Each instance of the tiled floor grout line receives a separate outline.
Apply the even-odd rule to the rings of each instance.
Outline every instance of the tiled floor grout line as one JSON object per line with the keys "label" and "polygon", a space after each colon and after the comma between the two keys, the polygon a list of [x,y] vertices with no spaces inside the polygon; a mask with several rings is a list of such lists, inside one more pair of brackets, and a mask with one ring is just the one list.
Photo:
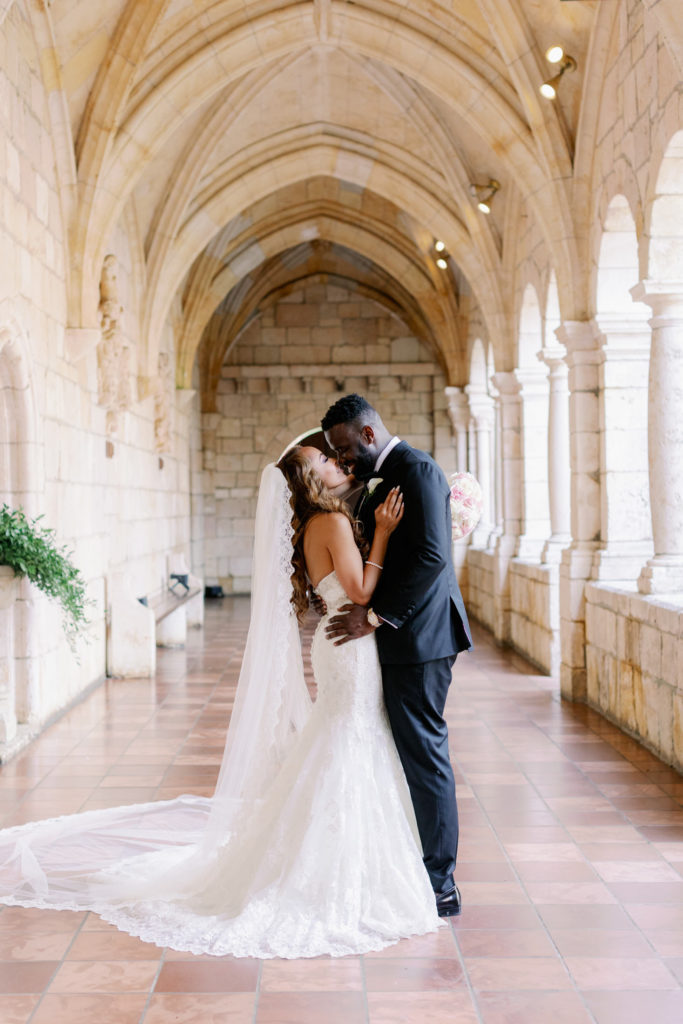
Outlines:
{"label": "tiled floor grout line", "polygon": [[166,949],[162,949],[157,970],[154,976],[146,1002],[141,1014],[138,1024],[143,1024],[144,1019],[147,1014],[151,1001],[155,993],[155,989],[165,962],[166,954]]}
{"label": "tiled floor grout line", "polygon": [[254,1004],[252,1018],[252,1024],[256,1024],[261,992],[261,983],[263,971],[263,960],[258,961],[257,977],[254,998]]}
{"label": "tiled floor grout line", "polygon": [[[582,778],[602,799],[606,801],[614,812],[619,815],[625,824],[633,828],[640,833],[638,826],[630,820],[625,811],[615,805],[611,798],[601,790],[599,785],[581,766],[581,762],[567,758],[568,763],[573,765]],[[587,731],[601,742],[605,742],[614,752],[621,762],[634,766],[640,774],[647,778],[646,773],[639,768],[624,754],[615,747],[602,735],[591,726],[581,720],[581,715],[572,715],[573,719],[580,728]],[[616,897],[617,904],[629,918],[644,941],[648,944],[659,960],[663,962],[664,958],[659,955],[653,944],[632,915],[627,904]],[[607,890],[612,892],[609,883],[605,881],[581,849],[581,845],[568,833],[569,839],[576,847],[582,858],[582,862],[589,866],[595,873]],[[538,789],[536,784],[523,770],[521,773],[532,788],[547,807],[551,814],[555,814],[543,795]],[[651,847],[656,855],[655,859],[659,860],[661,856],[650,839],[641,835],[641,840]],[[555,737],[547,733],[547,737],[562,755],[566,757]],[[658,784],[653,783],[660,792],[665,793]],[[669,970],[668,965],[664,964],[665,968]],[[671,799],[670,794],[664,794]],[[677,980],[672,974],[672,980]],[[566,829],[563,823],[561,828]],[[530,722],[535,726],[535,722]]]}
{"label": "tiled floor grout line", "polygon": [[473,986],[465,963],[465,959],[458,939],[457,930],[452,923],[452,919],[448,919],[448,926],[452,935],[457,955],[462,971],[464,980],[472,1002],[472,1005],[476,1013],[479,1024],[485,1024],[484,1020],[482,1016],[477,993]]}
{"label": "tiled floor grout line", "polygon": [[72,947],[81,933],[88,918],[88,913],[85,914],[80,924],[76,929],[65,951],[56,968],[42,992],[39,999],[26,1021],[26,1024],[30,1024],[46,996],[49,992],[50,987],[59,971],[65,962]]}
{"label": "tiled floor grout line", "polygon": [[361,978],[361,989],[363,998],[364,1010],[365,1024],[369,1024],[369,1005],[367,985],[367,979],[365,965],[365,956],[360,954],[359,959]]}
{"label": "tiled floor grout line", "polygon": [[[528,901],[529,905],[533,909],[544,932],[556,953],[565,971],[573,989],[589,1014],[592,1021],[595,1022],[595,1017],[587,1006],[581,990],[578,987],[549,929],[538,910],[536,905],[529,895],[526,884],[517,871],[511,858],[508,853],[488,812],[472,785],[468,782],[469,787],[498,844],[508,866]],[[520,770],[520,762],[513,757],[501,741],[502,749],[515,765],[528,784],[537,792],[536,788],[524,771]],[[495,679],[489,676],[489,681],[495,688],[499,689]],[[463,957],[463,967],[469,982],[469,975],[464,964]],[[555,813],[549,806],[548,809],[555,819]],[[476,999],[475,1004],[479,1010],[479,1000]],[[458,769],[462,774],[462,766],[458,764]],[[463,778],[467,779],[467,775],[463,773]],[[564,825],[560,826],[564,829]]]}
{"label": "tiled floor grout line", "polygon": [[[584,781],[591,785],[601,798],[607,801],[614,812],[618,814],[626,824],[635,829],[639,832],[638,826],[632,823],[624,811],[616,806],[607,794],[603,793],[596,782],[592,778],[586,774],[585,770],[580,766],[580,762],[572,761],[577,770],[581,775]],[[618,899],[618,904],[631,921],[643,939],[650,947],[660,960],[663,960],[652,943],[632,915],[627,904]],[[607,889],[611,892],[609,883],[605,881],[593,865],[580,848],[580,844],[572,839],[572,841],[583,858],[582,862],[590,866]],[[652,843],[647,837],[641,835],[641,840],[651,847],[656,855],[655,859],[659,860],[661,856]],[[630,764],[634,764],[613,746],[612,748],[619,756],[620,760]],[[537,789],[536,785],[525,775],[529,783],[536,791],[541,799],[545,801],[543,796]],[[596,735],[602,740],[600,736],[592,730],[588,730],[594,735]],[[548,808],[552,813],[552,808]]]}

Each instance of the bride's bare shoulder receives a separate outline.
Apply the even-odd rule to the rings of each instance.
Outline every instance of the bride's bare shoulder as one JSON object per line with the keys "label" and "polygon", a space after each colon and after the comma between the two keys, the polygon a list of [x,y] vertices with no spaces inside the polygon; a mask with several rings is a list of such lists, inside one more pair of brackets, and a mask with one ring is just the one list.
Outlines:
{"label": "bride's bare shoulder", "polygon": [[340,512],[331,511],[318,513],[310,520],[306,528],[306,533],[319,537],[335,535],[339,533],[343,533],[351,530],[351,525],[347,516]]}

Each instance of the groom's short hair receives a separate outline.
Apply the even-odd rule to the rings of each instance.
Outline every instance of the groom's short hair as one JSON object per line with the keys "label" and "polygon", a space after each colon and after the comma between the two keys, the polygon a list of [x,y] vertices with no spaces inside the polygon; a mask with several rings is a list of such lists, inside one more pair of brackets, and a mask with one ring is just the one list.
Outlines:
{"label": "groom's short hair", "polygon": [[363,396],[353,393],[341,398],[329,408],[321,422],[322,430],[326,431],[338,425],[362,420],[373,423],[380,419],[377,412]]}

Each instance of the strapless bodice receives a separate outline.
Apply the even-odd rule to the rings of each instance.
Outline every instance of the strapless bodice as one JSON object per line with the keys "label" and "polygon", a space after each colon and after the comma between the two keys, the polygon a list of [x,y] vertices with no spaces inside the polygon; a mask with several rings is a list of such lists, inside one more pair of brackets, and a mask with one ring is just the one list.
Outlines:
{"label": "strapless bodice", "polygon": [[323,598],[327,607],[327,614],[330,615],[342,605],[348,603],[349,599],[344,590],[339,580],[334,570],[321,579],[315,588],[316,592]]}

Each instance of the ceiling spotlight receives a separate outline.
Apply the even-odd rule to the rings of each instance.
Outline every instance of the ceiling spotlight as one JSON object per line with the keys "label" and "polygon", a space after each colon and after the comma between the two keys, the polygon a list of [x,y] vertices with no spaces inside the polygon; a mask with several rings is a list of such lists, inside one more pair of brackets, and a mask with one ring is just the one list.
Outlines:
{"label": "ceiling spotlight", "polygon": [[550,79],[542,83],[539,90],[542,96],[550,100],[555,99],[557,94],[557,89],[559,82],[563,75],[567,70],[575,70],[577,66],[575,59],[568,55],[564,55],[557,74]]}
{"label": "ceiling spotlight", "polygon": [[546,51],[545,56],[548,62],[552,64],[555,64],[560,62],[564,56],[564,51],[562,47],[558,45],[553,45]]}
{"label": "ceiling spotlight", "polygon": [[435,240],[432,247],[434,255],[436,254],[435,262],[438,268],[444,270],[448,268],[448,261],[449,255],[444,241],[440,240]]}
{"label": "ceiling spotlight", "polygon": [[477,207],[483,213],[488,215],[491,210],[491,202],[495,194],[500,188],[500,183],[494,179],[489,179],[488,184],[470,184],[470,193],[477,199]]}

